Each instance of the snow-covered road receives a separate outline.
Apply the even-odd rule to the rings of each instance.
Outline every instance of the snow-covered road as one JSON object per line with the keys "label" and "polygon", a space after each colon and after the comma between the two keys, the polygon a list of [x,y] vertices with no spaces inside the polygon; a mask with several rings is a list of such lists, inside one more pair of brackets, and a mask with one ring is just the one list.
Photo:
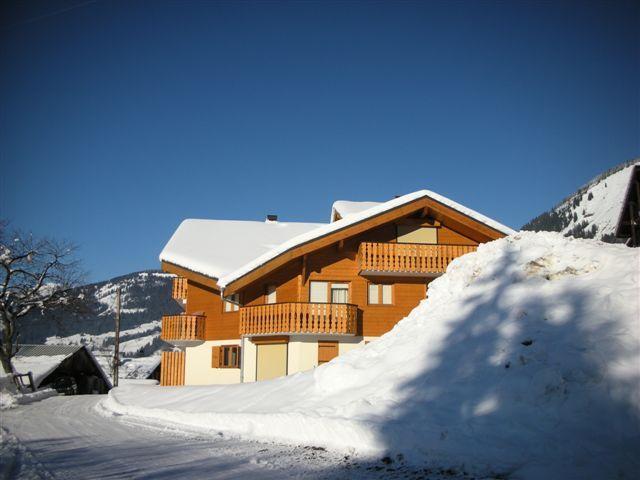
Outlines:
{"label": "snow-covered road", "polygon": [[344,456],[309,447],[296,447],[250,442],[220,437],[212,438],[192,433],[169,429],[129,418],[101,416],[93,409],[101,396],[76,396],[72,397],[53,397],[40,402],[1,412],[2,440],[0,477],[4,479],[157,479],[242,479],[323,478],[331,479],[360,478],[452,478],[446,474],[405,468],[396,460],[391,463],[359,464]]}

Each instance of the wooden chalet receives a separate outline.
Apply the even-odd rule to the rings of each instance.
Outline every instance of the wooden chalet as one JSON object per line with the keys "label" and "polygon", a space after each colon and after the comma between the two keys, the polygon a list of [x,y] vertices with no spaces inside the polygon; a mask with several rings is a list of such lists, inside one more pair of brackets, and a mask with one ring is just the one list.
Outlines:
{"label": "wooden chalet", "polygon": [[184,305],[184,314],[163,317],[162,339],[178,347],[179,351],[162,353],[161,385],[193,385],[260,381],[311,369],[384,334],[427,296],[429,283],[444,272],[455,258],[475,251],[478,245],[512,233],[511,229],[433,192],[424,190],[383,202],[334,202],[329,224],[284,223],[271,216],[264,222],[240,222],[209,220],[185,220],[178,228],[160,255],[163,270],[175,274],[173,296]]}

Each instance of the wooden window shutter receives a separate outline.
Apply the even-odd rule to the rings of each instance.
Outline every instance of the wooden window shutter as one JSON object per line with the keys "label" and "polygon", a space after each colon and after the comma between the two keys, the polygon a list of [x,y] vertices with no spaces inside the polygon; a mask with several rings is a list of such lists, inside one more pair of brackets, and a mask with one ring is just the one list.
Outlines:
{"label": "wooden window shutter", "polygon": [[238,346],[239,347],[235,347],[236,351],[236,361],[234,367],[236,368],[240,368],[241,366],[241,353],[242,347]]}
{"label": "wooden window shutter", "polygon": [[219,368],[221,363],[222,353],[222,347],[214,346],[212,348],[212,368]]}
{"label": "wooden window shutter", "polygon": [[318,341],[318,364],[320,365],[329,361],[334,358],[338,356],[339,345],[338,342],[330,341]]}

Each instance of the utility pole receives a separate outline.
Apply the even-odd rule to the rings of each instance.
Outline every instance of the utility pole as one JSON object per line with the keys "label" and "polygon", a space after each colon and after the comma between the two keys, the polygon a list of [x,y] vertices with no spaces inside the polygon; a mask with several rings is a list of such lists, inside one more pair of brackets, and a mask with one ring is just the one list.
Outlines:
{"label": "utility pole", "polygon": [[114,355],[113,362],[113,386],[116,387],[118,386],[119,365],[120,362],[119,357],[120,331],[121,309],[121,287],[118,285],[116,293],[116,300],[115,323]]}

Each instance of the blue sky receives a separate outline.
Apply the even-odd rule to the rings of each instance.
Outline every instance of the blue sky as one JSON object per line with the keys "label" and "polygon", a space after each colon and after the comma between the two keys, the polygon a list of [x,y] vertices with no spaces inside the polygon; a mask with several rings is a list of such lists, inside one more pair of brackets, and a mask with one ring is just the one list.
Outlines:
{"label": "blue sky", "polygon": [[640,2],[274,2],[138,1],[100,1],[4,2],[0,16],[0,215],[18,228],[75,241],[92,281],[158,265],[157,255],[177,224],[186,217],[262,220],[268,212],[290,221],[326,221],[335,199],[381,200],[427,187],[516,228],[545,210],[604,169],[640,155]]}

